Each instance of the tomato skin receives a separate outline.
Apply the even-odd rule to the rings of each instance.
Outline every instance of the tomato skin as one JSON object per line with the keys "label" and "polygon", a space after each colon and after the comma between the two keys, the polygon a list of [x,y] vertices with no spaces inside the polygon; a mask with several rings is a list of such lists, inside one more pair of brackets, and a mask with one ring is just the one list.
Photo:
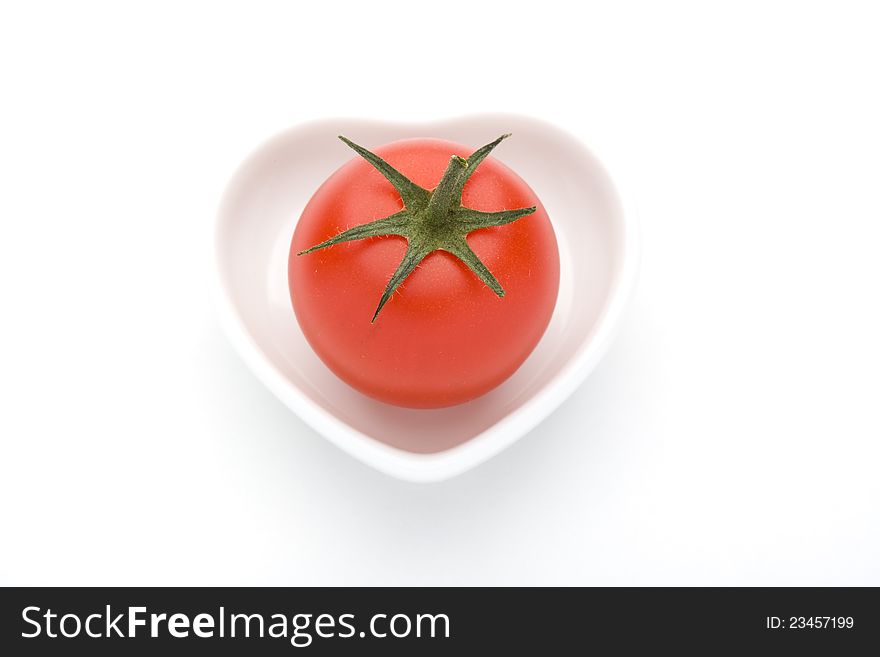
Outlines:
{"label": "tomato skin", "polygon": [[[477,230],[467,235],[470,246],[504,287],[506,294],[500,299],[453,255],[439,250],[428,255],[383,308],[373,324],[371,319],[388,280],[404,256],[407,241],[401,237],[378,237],[343,243],[300,256],[296,253],[336,235],[340,231],[398,212],[403,206],[399,194],[369,163],[358,157],[348,162],[329,177],[309,201],[294,232],[289,263],[289,283],[293,307],[306,339],[325,364],[339,377],[363,393],[386,403],[416,408],[435,408],[467,402],[493,389],[511,376],[534,349],[547,327],[555,305],[559,283],[559,257],[555,235],[544,208],[532,190],[513,171],[492,157],[486,159],[469,179],[462,194],[462,206],[489,212],[537,205],[537,212],[507,225]],[[466,158],[474,149],[437,139],[414,139],[391,143],[374,151],[416,183],[429,190],[436,187],[453,153]]]}

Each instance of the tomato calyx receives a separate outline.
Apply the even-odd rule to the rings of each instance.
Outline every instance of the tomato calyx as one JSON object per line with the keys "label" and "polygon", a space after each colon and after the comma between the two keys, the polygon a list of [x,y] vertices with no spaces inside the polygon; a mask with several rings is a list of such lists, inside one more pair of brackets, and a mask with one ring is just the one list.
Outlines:
{"label": "tomato calyx", "polygon": [[386,286],[372,319],[372,324],[392,295],[427,255],[437,250],[443,250],[457,257],[500,298],[506,293],[500,283],[468,245],[466,237],[471,232],[479,229],[504,225],[536,212],[536,206],[493,212],[485,212],[463,207],[461,201],[464,185],[480,164],[499,143],[510,135],[506,134],[480,148],[465,159],[453,154],[442,178],[434,190],[427,190],[414,183],[380,157],[342,136],[338,137],[379,171],[394,187],[401,196],[404,208],[389,216],[345,230],[331,238],[298,253],[300,256],[341,243],[370,237],[394,235],[406,238],[408,245],[405,255]]}

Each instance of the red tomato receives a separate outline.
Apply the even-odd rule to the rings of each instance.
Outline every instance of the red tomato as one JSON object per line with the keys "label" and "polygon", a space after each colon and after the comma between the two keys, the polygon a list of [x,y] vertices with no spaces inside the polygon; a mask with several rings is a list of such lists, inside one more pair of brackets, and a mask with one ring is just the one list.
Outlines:
{"label": "red tomato", "polygon": [[[307,340],[326,365],[343,380],[366,395],[396,405],[420,408],[442,407],[469,401],[496,387],[516,371],[538,343],[549,322],[558,295],[559,259],[555,236],[546,213],[536,195],[516,173],[491,156],[480,164],[463,188],[461,206],[487,212],[537,206],[535,213],[505,225],[479,229],[467,235],[467,243],[505,289],[501,299],[460,260],[446,251],[432,251],[402,284],[371,323],[378,301],[408,248],[405,236],[374,237],[336,244],[304,255],[296,254],[350,228],[393,214],[404,206],[400,194],[370,163],[357,156],[331,175],[309,201],[294,232],[289,263],[289,284],[294,311]],[[432,191],[438,184],[453,154],[466,159],[474,149],[447,141],[432,139],[413,139],[391,143],[374,151],[419,186]]]}

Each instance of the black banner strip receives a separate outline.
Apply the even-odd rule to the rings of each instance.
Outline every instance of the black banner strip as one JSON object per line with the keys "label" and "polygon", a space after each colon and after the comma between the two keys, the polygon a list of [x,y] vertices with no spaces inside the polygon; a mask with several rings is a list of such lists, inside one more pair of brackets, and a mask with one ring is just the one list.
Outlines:
{"label": "black banner strip", "polygon": [[0,591],[0,655],[88,654],[93,655],[241,655],[324,654],[449,655],[488,650],[492,654],[570,654],[598,650],[630,654],[652,645],[659,651],[680,654],[713,654],[719,650],[764,650],[787,654],[854,654],[877,649],[880,632],[880,601],[875,588],[627,588],[623,589],[517,588],[9,588]]}

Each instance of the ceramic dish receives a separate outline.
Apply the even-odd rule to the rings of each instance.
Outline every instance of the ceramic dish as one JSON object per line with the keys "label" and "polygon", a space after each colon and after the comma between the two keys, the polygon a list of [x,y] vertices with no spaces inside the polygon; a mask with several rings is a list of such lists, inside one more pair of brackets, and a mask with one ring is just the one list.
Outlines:
{"label": "ceramic dish", "polygon": [[[634,216],[624,204],[603,164],[584,146],[564,131],[535,119],[511,115],[480,115],[429,123],[400,123],[345,119],[324,120],[295,127],[269,140],[245,161],[230,182],[219,211],[216,229],[217,298],[221,321],[233,345],[262,382],[309,425],[346,452],[385,473],[409,481],[437,481],[462,473],[503,450],[543,420],[584,380],[607,349],[635,281],[638,256]],[[514,134],[495,155],[522,177],[542,200],[558,237],[561,270],[559,296],[551,322],[539,345],[516,373],[498,388],[472,402],[440,410],[415,410],[391,406],[368,398],[336,378],[313,352],[303,336],[292,310],[287,284],[287,262],[293,229],[307,201],[325,178],[353,155],[335,136],[342,133],[370,148],[395,140],[414,137],[438,137],[468,145],[481,145],[503,131]]]}

